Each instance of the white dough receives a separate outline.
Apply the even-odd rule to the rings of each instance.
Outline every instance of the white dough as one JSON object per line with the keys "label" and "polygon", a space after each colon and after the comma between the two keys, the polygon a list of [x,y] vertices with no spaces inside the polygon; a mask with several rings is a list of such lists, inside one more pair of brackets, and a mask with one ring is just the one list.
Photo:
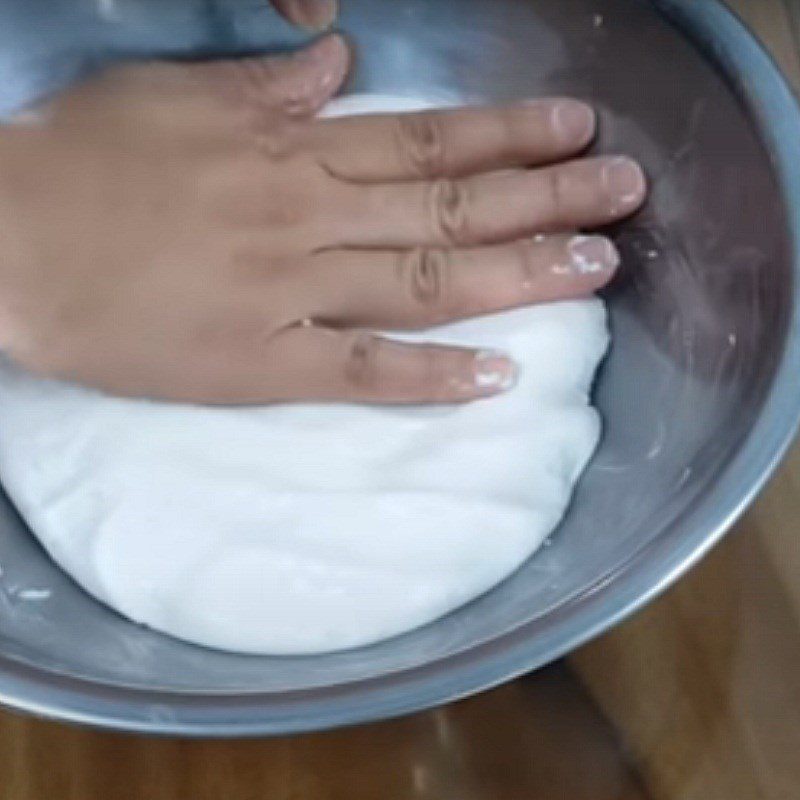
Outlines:
{"label": "white dough", "polygon": [[[24,517],[54,559],[93,595],[137,622],[202,645],[251,653],[308,654],[370,644],[428,623],[483,593],[512,573],[537,549],[562,519],[576,482],[596,447],[601,424],[588,399],[594,373],[608,346],[605,309],[598,299],[536,307],[452,325],[409,338],[504,349],[523,367],[518,387],[504,397],[463,406],[414,409],[307,405],[230,410],[114,399],[80,388],[34,378],[7,364],[0,365],[0,478]],[[368,99],[345,104],[344,110],[409,108],[409,100]]]}

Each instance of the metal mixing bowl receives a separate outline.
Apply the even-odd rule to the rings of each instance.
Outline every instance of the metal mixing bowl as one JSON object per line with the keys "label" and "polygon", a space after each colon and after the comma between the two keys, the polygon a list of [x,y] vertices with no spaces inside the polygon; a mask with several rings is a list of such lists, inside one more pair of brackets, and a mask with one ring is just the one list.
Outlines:
{"label": "metal mixing bowl", "polygon": [[[715,543],[758,492],[791,440],[800,408],[800,349],[796,276],[800,227],[800,114],[777,70],[738,21],[712,0],[345,0],[342,24],[359,51],[354,90],[428,95],[434,92],[493,102],[552,93],[589,97],[603,117],[600,150],[630,152],[645,163],[654,187],[651,205],[639,218],[615,231],[627,260],[627,273],[608,294],[616,345],[599,381],[598,400],[607,421],[606,437],[568,518],[548,547],[490,594],[426,628],[368,649],[315,658],[253,658],[206,651],[137,627],[90,599],[51,564],[7,502],[0,507],[0,696],[7,705],[60,719],[139,731],[196,735],[239,735],[303,731],[398,715],[457,698],[545,664],[619,621],[669,585]],[[254,0],[124,0],[78,3],[73,0],[31,0],[0,12],[0,103],[10,109],[111,58],[130,55],[208,55],[284,47],[297,36]],[[33,601],[24,588],[50,588],[50,599]]]}

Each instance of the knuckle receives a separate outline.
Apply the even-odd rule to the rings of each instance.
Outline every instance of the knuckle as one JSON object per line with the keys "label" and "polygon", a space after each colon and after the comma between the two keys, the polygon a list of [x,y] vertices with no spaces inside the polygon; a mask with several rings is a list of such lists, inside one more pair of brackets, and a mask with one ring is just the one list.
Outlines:
{"label": "knuckle", "polygon": [[260,284],[265,280],[269,280],[272,287],[280,288],[281,284],[290,276],[297,273],[302,268],[303,263],[300,259],[276,257],[266,253],[262,248],[255,246],[244,246],[233,250],[229,258],[226,276],[232,278],[239,286],[243,281],[246,285],[255,282]]}
{"label": "knuckle", "polygon": [[275,73],[271,60],[258,58],[245,58],[234,62],[231,66],[234,77],[242,96],[254,102],[260,102],[264,96],[264,92],[269,89],[275,78]]}
{"label": "knuckle", "polygon": [[407,164],[415,174],[422,178],[431,178],[441,174],[445,169],[446,163],[444,137],[440,118],[429,113],[399,115],[396,124],[396,137],[401,161]]}
{"label": "knuckle", "polygon": [[189,351],[199,353],[213,353],[215,358],[223,354],[229,355],[233,353],[248,354],[263,352],[264,344],[269,341],[277,326],[276,320],[239,307],[238,305],[223,307],[197,321],[187,334]]}
{"label": "knuckle", "polygon": [[263,72],[259,70],[252,59],[234,59],[212,64],[202,64],[194,68],[194,73],[198,79],[202,79],[216,95],[234,105],[245,107],[263,104],[263,87],[267,79]]}
{"label": "knuckle", "polygon": [[419,248],[400,256],[399,270],[402,282],[414,303],[422,310],[426,318],[437,319],[445,309],[449,290],[452,256],[449,250],[437,248]]}
{"label": "knuckle", "polygon": [[252,116],[251,126],[255,148],[263,157],[272,162],[282,161],[294,154],[294,138],[286,126],[273,126],[269,116],[257,111]]}
{"label": "knuckle", "polygon": [[313,114],[316,106],[316,97],[312,94],[308,94],[308,87],[302,87],[298,89],[289,89],[285,91],[281,101],[281,108],[284,114],[290,118],[304,118]]}
{"label": "knuckle", "polygon": [[347,386],[360,392],[374,392],[379,387],[379,372],[380,342],[374,335],[363,333],[357,333],[347,344],[344,365],[344,378]]}
{"label": "knuckle", "polygon": [[280,68],[281,62],[268,58],[253,58],[242,60],[235,65],[234,70],[237,93],[251,108],[274,111],[279,109],[287,118],[305,117],[311,115],[315,110],[318,93],[313,82],[302,80]]}
{"label": "knuckle", "polygon": [[521,241],[516,244],[517,257],[517,261],[523,283],[523,288],[530,288],[533,284],[540,276],[541,270],[537,250],[533,245],[525,241]]}
{"label": "knuckle", "polygon": [[[264,196],[262,207],[256,207],[254,202],[253,217],[266,230],[271,231],[275,240],[283,232],[300,228],[313,220],[322,204],[318,200],[311,192],[305,193],[282,192],[279,196]],[[284,259],[273,256],[274,262],[279,263]],[[242,211],[242,219],[247,218]]]}
{"label": "knuckle", "polygon": [[567,191],[565,174],[562,169],[555,168],[547,171],[545,184],[546,198],[550,210],[554,215],[558,215],[566,208],[566,199]]}
{"label": "knuckle", "polygon": [[452,246],[469,244],[471,240],[469,226],[471,200],[467,186],[464,182],[442,179],[433,183],[429,191],[429,213],[434,230],[439,237]]}
{"label": "knuckle", "polygon": [[[285,159],[295,153],[299,126],[293,119],[304,114],[307,106],[310,114],[310,101],[302,94],[280,91],[275,82],[274,68],[269,61],[262,59],[246,59],[232,61],[218,66],[210,73],[217,96],[235,110],[246,133],[251,139],[257,152],[271,160],[277,161]],[[276,107],[283,111],[283,115],[275,113]]]}
{"label": "knuckle", "polygon": [[276,119],[269,109],[258,103],[250,103],[244,107],[244,118],[246,128],[257,153],[270,162],[281,162],[297,155],[301,149],[304,137],[303,126],[297,123],[285,120]]}

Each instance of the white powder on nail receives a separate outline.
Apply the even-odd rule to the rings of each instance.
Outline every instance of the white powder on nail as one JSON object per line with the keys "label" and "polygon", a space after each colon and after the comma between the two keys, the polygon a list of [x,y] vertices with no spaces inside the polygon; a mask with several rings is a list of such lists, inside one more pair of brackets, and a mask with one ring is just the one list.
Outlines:
{"label": "white powder on nail", "polygon": [[[590,240],[590,237],[584,236],[575,236],[571,241],[569,245],[569,249],[572,266],[571,270],[569,267],[564,268],[566,272],[581,275],[596,274],[607,270],[608,268],[606,264],[600,261],[591,259],[582,252],[575,249]],[[558,269],[554,267],[553,271],[559,274]]]}
{"label": "white powder on nail", "polygon": [[[11,497],[53,558],[90,593],[135,621],[192,642],[248,653],[307,654],[365,645],[421,626],[486,592],[516,570],[556,528],[599,438],[600,419],[588,400],[594,374],[608,344],[605,309],[597,299],[518,310],[398,338],[505,351],[522,367],[515,389],[494,399],[453,407],[397,408],[306,405],[239,409],[205,408],[110,398],[93,391],[35,378],[8,364],[0,364],[0,476]],[[406,99],[348,98],[337,105],[340,112],[408,110],[425,105]]]}

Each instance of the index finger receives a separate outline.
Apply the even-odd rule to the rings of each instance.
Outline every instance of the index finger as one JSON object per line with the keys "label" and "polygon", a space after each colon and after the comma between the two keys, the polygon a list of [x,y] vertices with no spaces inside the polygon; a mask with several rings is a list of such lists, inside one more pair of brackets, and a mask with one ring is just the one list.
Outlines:
{"label": "index finger", "polygon": [[374,181],[455,178],[477,173],[556,162],[581,152],[595,138],[596,116],[591,107],[579,101],[564,98],[528,102],[512,106],[492,108],[466,108],[385,115],[375,115],[322,120],[315,124],[316,147],[321,162],[336,176],[355,181]]}

